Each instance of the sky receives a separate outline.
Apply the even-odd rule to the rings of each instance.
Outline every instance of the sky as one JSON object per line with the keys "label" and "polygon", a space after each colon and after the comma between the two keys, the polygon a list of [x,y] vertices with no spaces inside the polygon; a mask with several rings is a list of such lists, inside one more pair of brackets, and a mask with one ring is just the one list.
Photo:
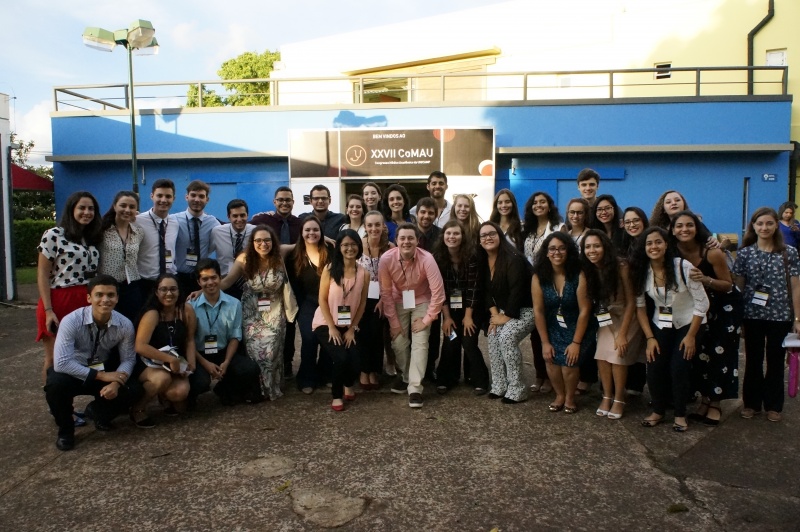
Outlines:
{"label": "sky", "polygon": [[352,0],[239,0],[230,3],[207,0],[116,0],[74,0],[70,2],[55,0],[27,0],[19,2],[4,2],[0,10],[3,28],[0,32],[0,93],[8,94],[12,130],[23,140],[36,142],[29,164],[46,164],[44,157],[51,154],[50,114],[53,109],[53,86],[128,82],[127,63],[124,50],[120,46],[111,53],[100,52],[83,45],[81,36],[86,27],[97,26],[110,30],[125,28],[135,19],[146,19],[153,24],[160,47],[158,56],[134,57],[134,79],[136,83],[217,79],[217,71],[222,62],[247,51],[279,50],[282,45],[362,29],[499,3],[504,0],[410,0],[384,5]]}

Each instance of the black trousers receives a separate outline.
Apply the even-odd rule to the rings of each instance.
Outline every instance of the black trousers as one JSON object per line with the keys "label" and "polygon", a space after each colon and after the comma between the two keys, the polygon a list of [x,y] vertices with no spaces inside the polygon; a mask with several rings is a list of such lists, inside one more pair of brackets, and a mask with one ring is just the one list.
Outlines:
{"label": "black trousers", "polygon": [[439,315],[436,320],[432,322],[430,327],[428,357],[426,366],[425,379],[433,381],[435,372],[436,364],[440,354],[441,336],[441,315]]}
{"label": "black trousers", "polygon": [[[743,319],[745,351],[745,370],[743,386],[743,399],[744,407],[759,411],[763,410],[781,412],[784,404],[784,373],[786,350],[782,346],[782,342],[787,333],[791,330],[792,322],[788,321],[776,321]],[[766,374],[764,370],[764,361],[766,357]]]}
{"label": "black trousers", "polygon": [[628,374],[626,388],[633,391],[642,392],[646,383],[646,363],[637,362],[628,367]]}
{"label": "black trousers", "polygon": [[[489,385],[489,375],[481,352],[478,346],[478,336],[481,330],[476,326],[475,332],[469,336],[463,335],[463,323],[464,313],[463,309],[451,309],[450,314],[455,323],[456,338],[451,341],[448,335],[444,335],[439,363],[437,369],[437,384],[450,388],[457,385],[461,376],[462,360],[462,350],[469,364],[469,369],[473,387],[488,389]],[[465,381],[467,376],[466,361],[465,362]]]}
{"label": "black trousers", "polygon": [[[344,344],[336,345],[329,340],[329,328],[326,324],[313,330],[321,347],[332,360],[332,398],[337,399],[343,398],[343,388],[353,386],[359,372],[360,350],[361,339],[357,333],[356,343],[348,348]],[[348,327],[337,327],[338,330],[343,337]]]}
{"label": "black trousers", "polygon": [[533,362],[535,370],[535,379],[548,380],[546,364],[543,355],[543,349],[542,342],[537,329],[534,327],[530,337],[531,345],[533,356]]}
{"label": "black trousers", "polygon": [[74,436],[73,403],[74,397],[81,395],[89,395],[95,398],[92,408],[95,420],[104,423],[108,423],[121,414],[127,413],[130,407],[141,395],[142,389],[137,379],[130,378],[127,384],[120,387],[117,397],[111,400],[106,399],[100,396],[100,392],[108,383],[103,381],[95,380],[86,382],[65,373],[56,372],[53,368],[48,368],[45,388],[46,400],[58,426],[58,437],[72,438]]}
{"label": "black trousers", "polygon": [[[681,342],[688,332],[690,324],[678,329],[652,327],[653,334],[658,343],[660,351],[652,362],[648,362],[647,369],[647,382],[651,396],[654,413],[663,416],[671,397],[674,401],[674,417],[686,417],[686,405],[691,386],[691,361],[684,359],[683,352],[679,347]],[[700,346],[699,334],[695,345]]]}
{"label": "black trousers", "polygon": [[295,322],[291,322],[287,321],[285,328],[285,336],[283,356],[284,358],[284,373],[287,377],[293,375],[293,362],[295,354],[295,346],[296,326]]}
{"label": "black trousers", "polygon": [[380,375],[383,370],[384,338],[384,325],[386,319],[380,317],[375,308],[379,300],[375,299],[367,299],[365,311],[363,316],[359,325],[361,332],[359,336],[359,342],[361,345],[360,353],[361,357],[360,362],[360,371],[366,373],[376,373]]}
{"label": "black trousers", "polygon": [[[215,385],[214,392],[222,399],[233,401],[239,401],[255,398],[261,394],[259,381],[260,371],[258,364],[244,353],[244,343],[240,341],[240,348],[232,358],[224,377]],[[190,388],[189,403],[194,404],[199,395],[210,390],[211,378],[210,374],[198,363],[193,374],[189,378]],[[225,361],[225,350],[221,350],[216,355],[202,355],[209,361],[218,365]]]}

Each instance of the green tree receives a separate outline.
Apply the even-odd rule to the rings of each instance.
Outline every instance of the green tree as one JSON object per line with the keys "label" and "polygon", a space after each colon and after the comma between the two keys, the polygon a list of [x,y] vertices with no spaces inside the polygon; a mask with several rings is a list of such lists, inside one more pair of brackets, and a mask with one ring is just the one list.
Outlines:
{"label": "green tree", "polygon": [[[227,96],[222,97],[212,90],[203,89],[203,106],[241,106],[270,105],[269,82],[237,82],[225,83],[224,80],[268,78],[273,68],[274,62],[280,60],[280,53],[267,50],[262,53],[246,52],[232,59],[225,61],[217,73],[223,81],[222,86],[228,92]],[[190,87],[187,93],[187,107],[198,107],[197,94],[197,85]]]}
{"label": "green tree", "polygon": [[[55,220],[55,205],[53,192],[33,191],[13,191],[13,216],[14,220],[32,219],[37,220]],[[30,154],[35,145],[34,141],[19,140],[13,132],[10,137],[11,143],[18,143],[21,147],[12,151],[11,162],[53,182],[54,176],[52,167],[27,164]]]}

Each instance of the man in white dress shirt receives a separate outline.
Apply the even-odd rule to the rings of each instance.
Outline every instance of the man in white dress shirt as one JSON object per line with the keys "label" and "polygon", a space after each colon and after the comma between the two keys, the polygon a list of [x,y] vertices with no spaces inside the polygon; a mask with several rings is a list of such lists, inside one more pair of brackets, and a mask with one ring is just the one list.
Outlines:
{"label": "man in white dress shirt", "polygon": [[154,205],[151,209],[138,215],[135,222],[143,229],[144,236],[139,249],[137,266],[142,279],[142,291],[145,298],[149,297],[154,291],[156,280],[162,273],[176,273],[175,260],[176,241],[178,232],[178,224],[173,215],[169,214],[175,198],[175,185],[170,179],[158,179],[153,184],[151,190],[151,199]]}
{"label": "man in white dress shirt", "polygon": [[[247,203],[242,199],[232,199],[227,206],[227,214],[230,223],[218,226],[212,229],[209,253],[216,253],[216,258],[220,264],[222,276],[226,276],[239,253],[243,252],[248,244],[254,225],[247,223],[249,213]],[[238,299],[241,299],[242,291],[241,280],[224,292]]]}

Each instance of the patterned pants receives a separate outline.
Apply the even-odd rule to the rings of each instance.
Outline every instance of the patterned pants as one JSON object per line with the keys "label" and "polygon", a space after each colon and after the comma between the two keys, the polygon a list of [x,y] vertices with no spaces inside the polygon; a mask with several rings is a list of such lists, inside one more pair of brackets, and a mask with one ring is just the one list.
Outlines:
{"label": "patterned pants", "polygon": [[522,355],[519,346],[520,342],[534,330],[533,308],[522,308],[518,319],[512,319],[488,336],[488,342],[492,381],[491,393],[517,401],[527,399],[527,391],[522,379]]}

